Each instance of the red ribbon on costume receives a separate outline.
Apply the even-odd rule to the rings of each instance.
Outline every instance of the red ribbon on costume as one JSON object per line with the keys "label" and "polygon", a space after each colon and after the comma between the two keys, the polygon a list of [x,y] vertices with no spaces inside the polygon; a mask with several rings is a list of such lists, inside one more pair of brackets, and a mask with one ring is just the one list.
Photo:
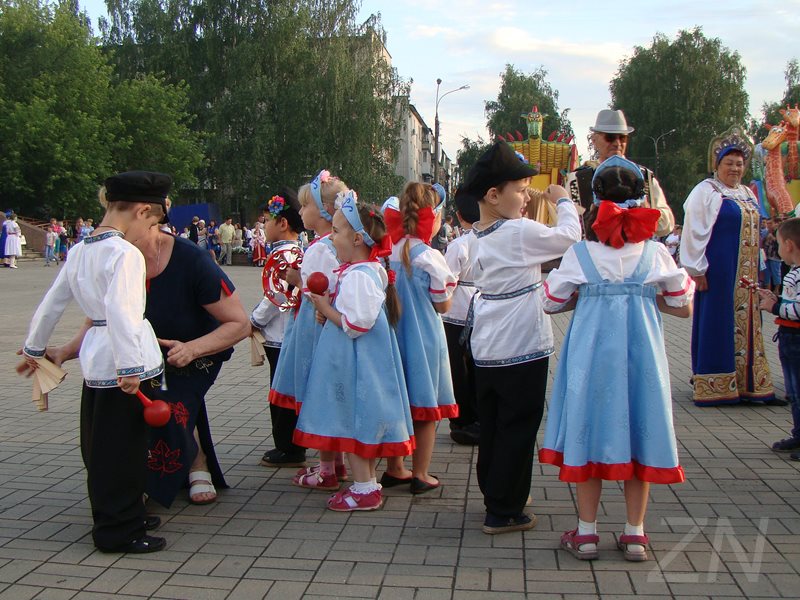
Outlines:
{"label": "red ribbon on costume", "polygon": [[[433,226],[436,219],[436,215],[431,207],[425,207],[418,211],[417,229],[414,237],[419,238],[427,244],[429,243],[433,233]],[[407,235],[403,225],[403,220],[402,213],[392,208],[387,208],[384,213],[384,220],[386,224],[388,233],[393,241],[399,241]]]}
{"label": "red ribbon on costume", "polygon": [[392,239],[389,234],[385,234],[380,242],[373,245],[370,250],[369,260],[374,260],[391,255],[392,251]]}
{"label": "red ribbon on costume", "polygon": [[[615,248],[621,248],[626,242],[637,243],[651,238],[655,233],[660,215],[660,211],[656,209],[643,208],[625,209],[613,202],[603,200],[600,204],[597,217],[592,227],[601,242],[606,243]],[[621,237],[624,231],[625,238]]]}

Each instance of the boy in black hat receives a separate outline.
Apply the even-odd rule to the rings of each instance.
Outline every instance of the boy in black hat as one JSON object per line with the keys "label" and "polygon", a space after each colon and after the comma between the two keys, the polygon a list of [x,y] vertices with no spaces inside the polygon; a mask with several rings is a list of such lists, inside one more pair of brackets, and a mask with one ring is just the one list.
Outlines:
{"label": "boy in black hat", "polygon": [[106,212],[101,224],[88,236],[70,250],[70,259],[59,273],[33,317],[23,351],[30,370],[38,368],[35,358],[45,357],[48,340],[71,298],[76,300],[87,316],[84,328],[75,339],[83,338],[79,358],[85,380],[81,400],[81,450],[87,473],[88,492],[92,508],[94,543],[100,551],[141,553],[159,551],[165,546],[165,539],[146,535],[145,509],[142,500],[146,479],[146,430],[141,403],[135,395],[141,382],[157,376],[163,371],[162,355],[150,323],[143,318],[145,307],[145,263],[142,254],[124,238],[136,239],[158,224],[166,213],[167,196],[172,183],[169,176],[155,172],[133,171],[109,177],[98,194]]}
{"label": "boy in black hat", "polygon": [[[270,257],[276,253],[295,252],[302,256],[302,247],[299,241],[299,235],[304,229],[302,218],[299,213],[301,208],[296,192],[288,188],[284,188],[279,195],[273,196],[262,208],[265,219],[265,234],[267,243],[271,246]],[[270,403],[270,412],[275,448],[266,452],[261,464],[273,465],[288,462],[295,464],[304,463],[306,449],[293,443],[292,439],[297,420],[297,414],[295,410]],[[270,387],[277,364],[286,326],[295,313],[288,311],[281,311],[269,298],[263,297],[252,313],[250,319],[254,330],[260,330],[265,340],[265,350],[270,369],[269,378]],[[275,301],[282,302],[287,298],[282,294],[278,294]]]}
{"label": "boy in black hat", "polygon": [[458,279],[458,284],[453,293],[451,307],[442,317],[444,324],[454,393],[459,409],[458,417],[450,419],[450,438],[457,443],[464,445],[477,445],[479,440],[479,424],[474,375],[474,362],[470,353],[461,343],[461,339],[472,298],[477,290],[473,278],[473,266],[470,260],[470,246],[476,241],[472,231],[472,224],[480,219],[478,199],[462,185],[456,192],[454,199],[457,209],[457,216],[464,233],[449,243],[445,255],[445,259],[449,268]]}
{"label": "boy in black hat", "polygon": [[496,142],[478,161],[467,176],[466,187],[479,199],[480,221],[473,226],[475,240],[471,257],[474,267],[474,280],[480,292],[473,301],[473,322],[470,343],[475,365],[480,435],[477,474],[486,509],[483,532],[493,534],[529,529],[536,525],[536,517],[523,512],[530,490],[534,446],[543,411],[548,371],[548,357],[555,350],[549,317],[542,310],[541,264],[560,257],[582,235],[577,213],[563,186],[549,185],[544,197],[557,204],[558,226],[550,227],[519,216],[528,198],[529,179],[538,171],[524,163],[506,142]]}

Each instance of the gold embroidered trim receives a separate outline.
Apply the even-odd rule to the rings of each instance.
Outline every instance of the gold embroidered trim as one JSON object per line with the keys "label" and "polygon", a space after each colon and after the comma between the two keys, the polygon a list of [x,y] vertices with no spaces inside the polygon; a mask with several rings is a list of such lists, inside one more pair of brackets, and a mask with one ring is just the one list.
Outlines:
{"label": "gold embroidered trim", "polygon": [[695,374],[693,378],[694,384],[694,400],[698,402],[705,402],[718,401],[738,398],[737,383],[736,373],[721,373],[719,374],[707,374],[699,375]]}

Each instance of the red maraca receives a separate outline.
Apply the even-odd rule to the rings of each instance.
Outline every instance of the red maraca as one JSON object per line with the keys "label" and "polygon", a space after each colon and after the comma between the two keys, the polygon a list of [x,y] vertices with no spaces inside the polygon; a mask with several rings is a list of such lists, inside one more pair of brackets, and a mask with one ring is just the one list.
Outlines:
{"label": "red maraca", "polygon": [[144,419],[146,423],[152,427],[162,427],[166,425],[170,418],[171,412],[169,404],[161,400],[151,400],[138,389],[136,394],[144,406]]}
{"label": "red maraca", "polygon": [[307,286],[310,292],[319,295],[323,295],[328,288],[329,284],[328,278],[323,272],[312,272],[307,279]]}

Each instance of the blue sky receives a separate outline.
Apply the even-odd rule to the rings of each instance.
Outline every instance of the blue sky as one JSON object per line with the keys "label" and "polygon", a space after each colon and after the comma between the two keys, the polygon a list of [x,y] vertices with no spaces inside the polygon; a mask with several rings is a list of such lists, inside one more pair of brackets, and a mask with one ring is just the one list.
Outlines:
{"label": "blue sky", "polygon": [[[468,84],[470,89],[451,94],[439,103],[441,137],[444,150],[454,159],[462,136],[489,138],[485,128],[484,101],[497,98],[501,74],[507,62],[528,73],[543,65],[553,87],[559,91],[559,108],[571,108],[570,116],[581,152],[586,148],[585,137],[599,109],[606,108],[611,98],[607,87],[622,59],[631,55],[635,46],[647,46],[658,31],[673,38],[679,30],[700,26],[707,37],[718,37],[727,48],[738,51],[747,70],[747,84],[751,114],[759,115],[762,102],[779,100],[785,88],[783,72],[788,59],[800,57],[800,0],[660,1],[643,0],[534,2],[530,0],[363,0],[362,19],[379,12],[388,36],[387,47],[402,78],[413,79],[411,99],[429,126],[433,127],[437,77],[442,79],[441,93]],[[106,10],[102,0],[80,0],[94,20]]]}

